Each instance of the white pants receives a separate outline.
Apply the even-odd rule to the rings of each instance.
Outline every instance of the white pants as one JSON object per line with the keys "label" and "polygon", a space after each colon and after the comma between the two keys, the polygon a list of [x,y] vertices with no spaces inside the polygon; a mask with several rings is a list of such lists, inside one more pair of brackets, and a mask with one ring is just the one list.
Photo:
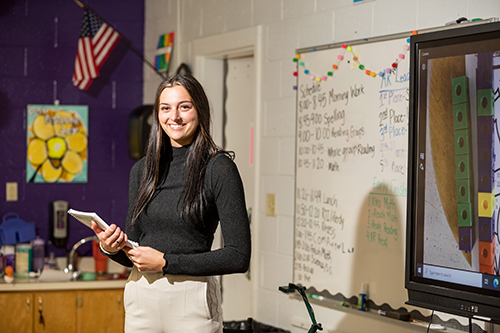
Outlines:
{"label": "white pants", "polygon": [[178,333],[182,332],[213,333],[219,333],[223,332],[220,286],[216,277],[210,276],[162,275],[162,272],[148,273],[140,273],[134,265],[126,284],[124,294],[125,320],[125,333],[147,332]]}

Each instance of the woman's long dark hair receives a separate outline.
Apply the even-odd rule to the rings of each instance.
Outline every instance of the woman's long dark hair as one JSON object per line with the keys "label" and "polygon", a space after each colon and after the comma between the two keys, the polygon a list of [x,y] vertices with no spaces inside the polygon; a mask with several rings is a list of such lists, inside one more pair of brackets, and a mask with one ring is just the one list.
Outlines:
{"label": "woman's long dark hair", "polygon": [[154,106],[152,123],[146,153],[144,170],[132,211],[131,224],[135,224],[140,214],[146,211],[147,206],[153,197],[157,186],[163,181],[167,174],[170,162],[171,146],[170,139],[160,126],[158,117],[160,96],[163,90],[175,86],[182,86],[188,91],[198,115],[199,125],[189,150],[186,162],[188,173],[182,206],[181,216],[186,217],[191,221],[204,223],[202,218],[206,203],[204,188],[204,180],[207,164],[219,151],[233,158],[234,154],[218,149],[210,134],[211,117],[210,112],[210,104],[202,86],[192,75],[178,74],[164,80],[157,89]]}

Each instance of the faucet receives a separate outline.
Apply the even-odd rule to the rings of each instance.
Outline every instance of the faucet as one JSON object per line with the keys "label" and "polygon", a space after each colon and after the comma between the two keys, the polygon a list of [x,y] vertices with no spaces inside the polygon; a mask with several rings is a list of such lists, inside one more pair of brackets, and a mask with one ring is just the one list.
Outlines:
{"label": "faucet", "polygon": [[65,273],[71,273],[72,275],[72,280],[76,280],[78,278],[79,274],[77,270],[76,264],[74,256],[76,252],[76,251],[79,247],[87,242],[99,239],[95,235],[93,236],[87,237],[80,240],[76,243],[73,246],[69,254],[68,261],[68,265],[64,270]]}

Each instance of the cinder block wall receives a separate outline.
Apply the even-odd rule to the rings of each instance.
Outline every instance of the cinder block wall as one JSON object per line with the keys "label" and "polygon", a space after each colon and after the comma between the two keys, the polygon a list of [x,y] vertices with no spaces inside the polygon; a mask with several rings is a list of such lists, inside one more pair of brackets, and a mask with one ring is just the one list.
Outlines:
{"label": "cinder block wall", "polygon": [[[60,0],[43,1],[33,0],[5,0],[0,2],[0,203],[0,219],[5,213],[16,212],[24,221],[35,222],[38,235],[45,240],[49,240],[49,203],[55,200],[66,200],[73,209],[95,211],[108,222],[125,226],[128,198],[128,175],[134,160],[129,158],[127,146],[127,119],[133,109],[142,105],[143,62],[120,41],[115,48],[101,70],[101,79],[95,80],[89,91],[85,92],[73,86],[72,77],[84,11],[74,1]],[[62,105],[87,105],[89,109],[88,118],[88,183],[30,183],[26,180],[27,130],[27,104],[53,105],[56,99]],[[116,29],[141,53],[143,48],[144,24],[144,0],[111,0],[107,1],[83,1]],[[84,237],[91,236],[94,232],[70,217],[67,248],[55,248],[56,256],[65,257],[67,249]],[[6,202],[6,182],[16,182],[18,186],[18,200]],[[81,255],[91,255],[91,246],[83,245]]]}

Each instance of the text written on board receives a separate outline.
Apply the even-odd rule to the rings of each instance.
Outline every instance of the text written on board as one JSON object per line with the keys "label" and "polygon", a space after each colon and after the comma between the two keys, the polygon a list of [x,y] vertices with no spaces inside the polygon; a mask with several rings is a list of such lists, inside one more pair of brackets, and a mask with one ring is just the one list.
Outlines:
{"label": "text written on board", "polygon": [[366,237],[368,241],[384,247],[388,247],[391,241],[397,242],[399,239],[399,220],[397,207],[397,203],[394,197],[374,195],[370,195],[368,198],[367,223],[366,224]]}
{"label": "text written on board", "polygon": [[372,186],[373,193],[382,194],[390,194],[396,196],[400,196],[407,197],[407,187],[405,182],[401,180],[396,179],[392,179],[388,184],[385,179],[374,176],[376,177],[371,178],[373,179]]}
{"label": "text written on board", "polygon": [[[332,76],[319,80],[299,71],[297,79],[295,181],[296,196],[294,206],[294,281],[322,290],[331,287],[347,296],[358,292],[359,284],[351,281],[359,280],[357,274],[369,266],[382,267],[401,248],[405,233],[407,178],[409,103],[409,72],[406,59],[402,59],[394,69],[382,77],[368,77],[355,66],[340,64]],[[393,53],[400,51],[402,41],[395,41],[380,59],[375,55],[378,51],[378,43],[367,45],[367,49],[359,49],[364,60],[370,56],[375,69],[378,59],[383,67]],[[303,60],[312,68],[324,62],[328,64],[337,56],[338,50],[324,50],[305,55]],[[383,279],[396,274],[390,269],[400,269],[391,263]],[[374,290],[373,297],[384,298]],[[367,263],[366,267],[358,267]]]}
{"label": "text written on board", "polygon": [[318,270],[328,274],[333,274],[333,253],[350,254],[354,253],[354,247],[350,246],[346,246],[343,234],[346,221],[344,216],[339,210],[340,203],[336,194],[309,187],[297,187],[296,192],[295,227],[296,232],[295,249],[295,269],[301,280],[308,281],[313,273]]}
{"label": "text written on board", "polygon": [[395,70],[394,72],[390,72],[385,75],[382,77],[380,86],[383,87],[387,87],[392,85],[392,81],[394,78],[394,82],[399,84],[403,83],[407,83],[409,80],[410,75],[409,71],[407,71],[403,74],[399,74],[399,65]]}
{"label": "text written on board", "polygon": [[363,84],[350,86],[349,90],[342,91],[338,92],[333,88],[326,92],[321,92],[321,83],[314,81],[309,84],[302,84],[299,89],[300,93],[299,98],[300,100],[298,104],[299,108],[299,112],[312,109],[314,110],[318,107],[324,107],[333,103],[344,102],[344,105],[349,105],[349,98],[356,98],[365,94],[365,88]]}

